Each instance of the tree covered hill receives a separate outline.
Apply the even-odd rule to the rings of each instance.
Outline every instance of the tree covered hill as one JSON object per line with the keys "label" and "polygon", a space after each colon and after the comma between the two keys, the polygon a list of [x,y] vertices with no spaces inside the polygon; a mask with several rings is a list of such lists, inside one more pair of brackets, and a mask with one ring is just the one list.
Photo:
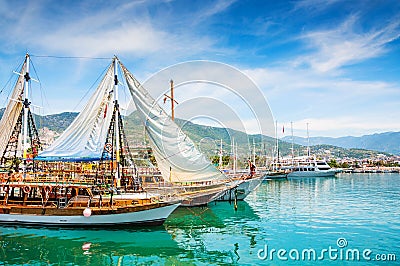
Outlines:
{"label": "tree covered hill", "polygon": [[[218,155],[220,147],[220,142],[222,139],[223,155],[230,155],[232,150],[231,141],[233,138],[236,144],[239,156],[243,158],[250,158],[253,148],[253,142],[257,156],[272,156],[274,151],[275,141],[272,137],[257,135],[248,135],[243,132],[231,129],[207,126],[192,123],[192,122],[176,118],[176,122],[202,152],[210,157]],[[362,158],[374,156],[379,152],[383,152],[387,151],[385,137],[390,136],[389,140],[394,142],[400,139],[396,134],[389,133],[387,134],[374,134],[379,136],[373,153],[367,149],[357,147],[353,148],[349,143],[344,147],[340,147],[326,143],[316,143],[312,140],[311,144],[318,144],[311,147],[313,153],[323,154],[328,153],[337,157],[347,157]],[[41,116],[39,115],[34,115],[35,121],[38,128],[47,128],[60,134],[66,129],[78,114],[74,112],[64,112],[64,113]],[[124,118],[126,135],[131,146],[142,146],[148,143],[146,139],[143,126],[137,112],[135,112]],[[280,156],[289,156],[291,153],[291,137],[287,137],[279,141]],[[307,141],[301,138],[295,137],[294,152],[296,156],[305,154]],[[0,118],[4,112],[4,107],[0,111]],[[379,141],[383,144],[378,145]],[[399,145],[395,146],[399,149]],[[379,147],[383,148],[380,151]]]}

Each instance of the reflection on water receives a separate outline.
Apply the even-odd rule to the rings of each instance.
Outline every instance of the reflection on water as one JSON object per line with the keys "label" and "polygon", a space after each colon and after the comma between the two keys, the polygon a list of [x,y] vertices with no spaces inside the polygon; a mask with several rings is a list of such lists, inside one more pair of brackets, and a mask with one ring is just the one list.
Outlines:
{"label": "reflection on water", "polygon": [[[0,264],[9,264],[106,265],[210,265],[236,264],[241,265],[271,264],[272,261],[263,261],[258,259],[257,252],[267,244],[271,248],[297,249],[312,248],[319,250],[331,246],[336,247],[337,238],[345,238],[350,248],[371,249],[375,252],[396,253],[400,261],[400,252],[398,248],[400,227],[400,181],[400,175],[380,174],[352,175],[344,174],[336,178],[295,179],[291,180],[273,180],[265,182],[243,202],[238,202],[238,211],[234,210],[233,203],[221,202],[202,208],[178,208],[168,219],[163,227],[131,229],[127,228],[102,230],[58,229],[19,227],[0,227]],[[296,262],[274,260],[272,264],[278,265],[296,265]],[[299,264],[329,264],[334,265],[339,263],[330,261],[316,262],[303,262]],[[340,264],[352,264],[340,260]]]}
{"label": "reflection on water", "polygon": [[69,263],[81,265],[103,265],[118,264],[139,261],[149,258],[152,263],[161,262],[166,258],[176,255],[182,252],[175,241],[172,240],[170,234],[163,229],[165,228],[132,230],[127,229],[113,230],[96,230],[58,229],[18,227],[0,227],[1,236],[0,239],[2,250],[0,254],[0,260],[7,264],[33,264],[41,262],[53,264],[67,264]]}
{"label": "reflection on water", "polygon": [[165,224],[166,229],[173,237],[182,249],[187,251],[180,259],[184,261],[188,262],[196,258],[201,262],[208,264],[230,264],[238,262],[240,259],[239,249],[249,250],[254,248],[256,244],[255,239],[259,229],[254,226],[260,219],[246,201],[239,201],[237,211],[234,210],[233,203],[225,202],[218,202],[207,207],[203,208],[180,208],[174,212]]}

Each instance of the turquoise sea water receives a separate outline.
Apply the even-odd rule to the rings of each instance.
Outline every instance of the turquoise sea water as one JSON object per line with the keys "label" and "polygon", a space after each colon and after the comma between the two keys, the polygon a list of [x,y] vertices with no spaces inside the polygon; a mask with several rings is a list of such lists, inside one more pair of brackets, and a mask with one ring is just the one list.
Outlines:
{"label": "turquoise sea water", "polygon": [[239,202],[237,211],[233,209],[233,204],[219,202],[204,208],[180,208],[173,213],[163,226],[154,228],[93,230],[87,229],[56,229],[17,227],[0,227],[0,265],[197,265],[323,265],[400,265],[400,174],[341,174],[338,178],[271,181],[265,182],[243,202]]}

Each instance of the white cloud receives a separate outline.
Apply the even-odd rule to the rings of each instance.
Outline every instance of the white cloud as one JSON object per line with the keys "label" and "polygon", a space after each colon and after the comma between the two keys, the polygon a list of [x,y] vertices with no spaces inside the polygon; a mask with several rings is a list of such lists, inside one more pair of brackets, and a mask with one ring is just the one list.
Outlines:
{"label": "white cloud", "polygon": [[374,28],[364,33],[361,29],[356,29],[356,25],[359,19],[357,15],[352,15],[345,21],[336,28],[327,30],[321,30],[311,31],[300,36],[309,46],[314,51],[307,55],[298,57],[293,63],[296,65],[308,64],[314,69],[321,72],[326,72],[337,69],[343,66],[360,62],[372,58],[378,57],[387,51],[386,45],[400,37],[400,22],[396,20],[378,29]]}
{"label": "white cloud", "polygon": [[207,5],[205,5],[207,6],[199,11],[195,16],[194,20],[198,23],[224,11],[232,5],[237,0],[221,0],[217,1],[214,1],[212,5],[211,6]]}
{"label": "white cloud", "polygon": [[324,136],[357,135],[388,130],[400,131],[400,127],[396,117],[400,116],[399,104],[400,94],[400,85],[381,81],[370,81],[352,80],[324,75],[318,71],[286,68],[260,68],[256,69],[249,69],[245,71],[259,86],[263,91],[269,102],[276,119],[290,124],[290,121],[295,121],[297,126],[305,130],[307,121],[312,125],[313,130]]}
{"label": "white cloud", "polygon": [[293,11],[303,10],[307,10],[308,12],[312,11],[316,13],[320,13],[323,10],[329,9],[332,5],[337,3],[341,1],[342,0],[300,0],[302,1],[295,2],[294,5]]}
{"label": "white cloud", "polygon": [[[21,15],[14,12],[12,17],[6,11],[10,6],[0,9],[0,13],[5,19],[0,25],[3,25],[5,35],[8,39],[1,38],[3,47],[11,43],[15,46],[28,46],[30,50],[50,52],[64,55],[85,56],[110,56],[117,54],[133,55],[137,58],[149,57],[156,58],[160,61],[164,58],[182,58],[186,56],[213,50],[214,41],[211,37],[206,35],[198,36],[188,25],[193,22],[193,17],[186,17],[187,21],[181,21],[177,26],[169,15],[167,11],[150,15],[150,10],[154,9],[153,2],[140,1],[123,4],[110,2],[105,6],[76,2],[70,6],[53,6],[51,12],[43,2],[34,2],[29,4],[29,12],[25,12]],[[232,1],[218,1],[214,5],[203,9],[208,11],[196,15],[199,20],[212,16],[228,8]]]}
{"label": "white cloud", "polygon": [[60,31],[43,36],[37,44],[41,46],[51,44],[47,49],[58,52],[66,52],[75,55],[79,55],[94,56],[125,52],[144,55],[162,50],[162,42],[169,35],[165,32],[156,30],[151,25],[127,23],[114,28],[106,30],[97,31],[91,34],[82,31],[78,28],[68,29],[61,29]]}

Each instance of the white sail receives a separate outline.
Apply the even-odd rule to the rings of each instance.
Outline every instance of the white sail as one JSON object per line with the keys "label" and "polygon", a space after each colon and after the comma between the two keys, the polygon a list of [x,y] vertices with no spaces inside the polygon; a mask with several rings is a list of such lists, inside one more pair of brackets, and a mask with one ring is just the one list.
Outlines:
{"label": "white sail", "polygon": [[144,124],[146,132],[150,140],[150,144],[153,150],[158,166],[165,181],[174,182],[192,182],[209,181],[227,179],[224,175],[211,164],[209,160],[196,148],[194,144],[175,122],[165,112],[127,69],[121,64],[122,69],[124,74],[135,105]]}
{"label": "white sail", "polygon": [[74,120],[71,124],[51,146],[38,154],[37,160],[56,161],[93,161],[100,160],[102,155],[113,111],[113,102],[114,70],[114,63],[112,63],[106,73],[96,90],[84,108]]}
{"label": "white sail", "polygon": [[23,107],[23,103],[24,81],[24,77],[26,66],[26,59],[23,65],[19,76],[10,98],[0,122],[0,157],[3,156],[5,150],[9,142],[11,137],[17,137],[19,140],[19,136],[11,136],[18,119]]}

